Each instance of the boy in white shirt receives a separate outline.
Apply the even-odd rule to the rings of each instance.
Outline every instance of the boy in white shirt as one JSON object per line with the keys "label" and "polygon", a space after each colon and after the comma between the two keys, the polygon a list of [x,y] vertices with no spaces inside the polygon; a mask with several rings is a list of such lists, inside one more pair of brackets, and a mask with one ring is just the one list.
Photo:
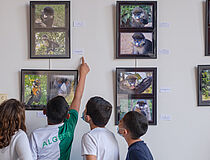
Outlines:
{"label": "boy in white shirt", "polygon": [[43,113],[47,115],[48,125],[44,128],[39,128],[32,132],[30,139],[30,144],[33,158],[37,160],[70,160],[70,154],[74,135],[74,131],[78,118],[78,114],[80,107],[81,100],[84,88],[86,76],[89,71],[88,65],[84,62],[84,58],[82,58],[82,63],[80,67],[80,77],[72,103],[70,108],[64,97],[58,96],[50,100],[47,104],[46,111],[45,109]]}
{"label": "boy in white shirt", "polygon": [[82,153],[81,153],[84,159],[89,160],[119,160],[119,149],[118,144],[115,137],[113,133],[106,128],[105,127],[109,120],[111,115],[112,109],[112,105],[107,101],[100,97],[92,97],[88,102],[85,110],[83,113],[83,119],[88,123],[89,123],[91,131],[88,132],[83,135],[81,144],[82,146]]}

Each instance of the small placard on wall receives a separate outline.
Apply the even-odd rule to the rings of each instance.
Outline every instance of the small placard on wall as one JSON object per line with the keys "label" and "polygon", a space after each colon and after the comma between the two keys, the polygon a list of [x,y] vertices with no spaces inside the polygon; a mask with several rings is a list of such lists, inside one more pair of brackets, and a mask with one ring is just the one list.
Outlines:
{"label": "small placard on wall", "polygon": [[172,119],[171,115],[165,114],[161,114],[160,116],[160,120],[167,121],[171,121]]}
{"label": "small placard on wall", "polygon": [[170,24],[166,22],[161,22],[159,25],[160,28],[169,28],[170,26]]}
{"label": "small placard on wall", "polygon": [[73,50],[72,54],[73,53],[75,55],[84,55],[84,49],[76,49],[78,50]]}
{"label": "small placard on wall", "polygon": [[158,51],[159,55],[163,54],[161,55],[169,55],[170,54],[170,50],[166,49],[159,49],[159,53]]}
{"label": "small placard on wall", "polygon": [[171,88],[160,88],[160,93],[167,93],[171,92]]}
{"label": "small placard on wall", "polygon": [[83,27],[84,26],[84,22],[80,21],[74,21],[73,23],[73,27]]}

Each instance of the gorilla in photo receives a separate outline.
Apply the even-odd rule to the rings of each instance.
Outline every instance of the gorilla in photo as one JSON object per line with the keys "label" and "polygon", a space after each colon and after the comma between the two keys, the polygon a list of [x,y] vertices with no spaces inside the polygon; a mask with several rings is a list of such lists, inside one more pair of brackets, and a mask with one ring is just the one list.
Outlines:
{"label": "gorilla in photo", "polygon": [[150,53],[152,53],[152,42],[150,40],[146,39],[144,35],[140,32],[136,33],[135,32],[132,36],[133,40],[133,54],[136,55],[142,55]]}

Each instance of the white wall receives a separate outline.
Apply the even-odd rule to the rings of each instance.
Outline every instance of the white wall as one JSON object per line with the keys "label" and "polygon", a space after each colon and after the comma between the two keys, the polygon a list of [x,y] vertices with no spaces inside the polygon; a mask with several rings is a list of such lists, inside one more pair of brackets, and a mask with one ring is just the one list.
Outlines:
{"label": "white wall", "polygon": [[[158,118],[158,126],[150,126],[147,134],[144,138],[151,150],[156,160],[210,160],[209,150],[210,144],[210,107],[197,107],[196,72],[195,67],[199,64],[210,64],[210,57],[204,57],[204,0],[158,0],[158,24],[165,23],[169,24],[169,27],[158,27],[158,49],[166,49],[170,51],[170,55],[159,54],[158,59],[152,60],[137,60],[139,67],[144,66],[158,66],[158,89],[165,88],[171,88],[171,92],[167,93],[162,93],[158,92],[158,117],[163,114],[171,115],[172,121],[165,121]],[[84,55],[91,69],[91,71],[88,76],[79,116],[87,101],[91,96],[100,95],[114,104],[114,100],[115,78],[113,72],[116,67],[133,67],[136,61],[131,59],[125,60],[118,60],[114,59],[116,46],[115,41],[115,0],[72,0],[72,19],[84,22],[84,27],[72,28],[73,46],[73,50],[80,49],[84,49]],[[29,9],[28,7],[29,1],[25,0],[7,0],[1,2],[0,9],[0,68],[0,93],[7,93],[9,98],[20,98],[20,72],[21,68],[25,68],[48,69],[49,64],[49,60],[33,60],[29,59]],[[80,118],[77,127],[71,155],[71,160],[81,160],[80,151],[80,144],[81,136],[90,129]],[[51,69],[76,69],[79,64],[80,55],[73,55],[72,59],[64,60],[51,60]],[[27,121],[26,121],[29,133],[33,130],[46,124],[46,119],[37,117],[37,111],[26,111]],[[115,133],[120,146],[121,160],[125,159],[127,148],[127,144],[121,137],[116,134],[116,127],[114,125],[114,109],[108,128]]]}

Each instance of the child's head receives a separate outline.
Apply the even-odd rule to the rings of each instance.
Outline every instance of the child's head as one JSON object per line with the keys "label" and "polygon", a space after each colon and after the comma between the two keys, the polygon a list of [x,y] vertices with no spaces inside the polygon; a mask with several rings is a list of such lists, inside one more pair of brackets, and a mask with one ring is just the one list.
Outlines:
{"label": "child's head", "polygon": [[20,129],[21,129],[24,131],[26,131],[25,120],[25,112],[24,105],[20,102],[14,99],[10,99],[8,100],[3,102],[0,106],[0,144],[0,148],[3,148],[9,145],[12,137],[15,133],[17,131]]}
{"label": "child's head", "polygon": [[112,109],[112,105],[107,101],[100,97],[96,97],[98,96],[90,98],[88,102],[87,101],[86,110],[86,116],[89,116],[91,119],[94,125],[98,126],[99,127],[105,127],[109,120],[111,115]]}
{"label": "child's head", "polygon": [[122,132],[124,128],[124,133],[126,133],[132,139],[137,139],[144,135],[147,131],[148,127],[148,121],[146,117],[146,116],[141,113],[135,111],[131,111],[127,113],[126,113],[124,117],[120,120],[119,127],[119,133],[122,134],[121,131],[122,129]]}
{"label": "child's head", "polygon": [[53,98],[49,101],[48,101],[46,109],[46,115],[48,119],[48,123],[54,124],[58,124],[62,122],[63,122],[64,119],[67,118],[68,114],[68,110],[69,106],[64,97],[62,96],[57,96]]}

